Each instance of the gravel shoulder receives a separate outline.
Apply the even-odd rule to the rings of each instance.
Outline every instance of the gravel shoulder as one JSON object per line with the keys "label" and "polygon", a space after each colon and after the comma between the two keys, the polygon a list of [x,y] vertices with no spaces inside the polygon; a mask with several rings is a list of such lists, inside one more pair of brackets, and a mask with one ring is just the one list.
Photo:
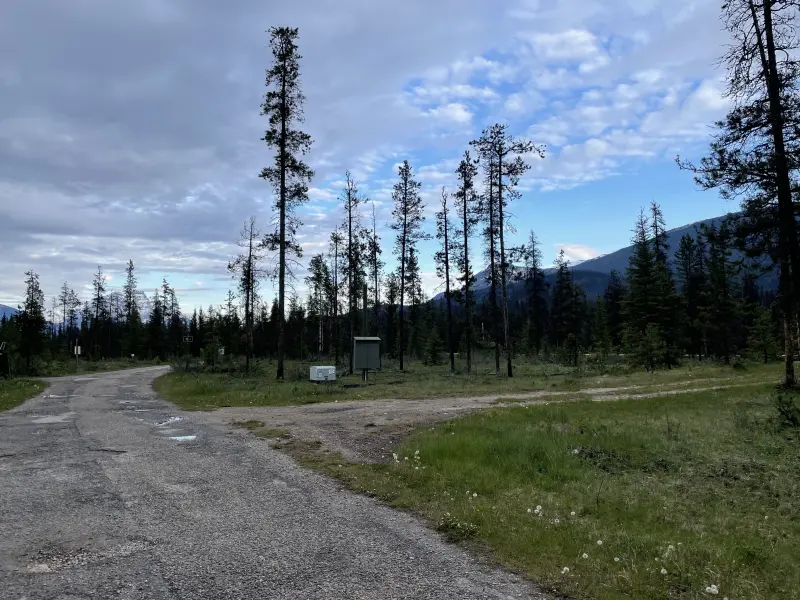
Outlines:
{"label": "gravel shoulder", "polygon": [[[0,513],[0,587],[3,598],[50,599],[108,598],[143,599],[382,598],[545,598],[535,585],[482,562],[460,548],[449,544],[415,518],[349,492],[333,481],[300,466],[262,440],[229,428],[237,412],[185,413],[157,397],[150,386],[163,367],[47,380],[51,385],[43,394],[0,416],[0,485],[3,509]],[[376,408],[325,404],[308,423],[321,423],[325,418],[358,423],[375,418]],[[403,400],[404,408],[386,404],[382,422],[411,427],[410,403]],[[288,411],[264,421],[301,422],[307,413]],[[459,413],[462,407],[441,405],[442,419]]]}

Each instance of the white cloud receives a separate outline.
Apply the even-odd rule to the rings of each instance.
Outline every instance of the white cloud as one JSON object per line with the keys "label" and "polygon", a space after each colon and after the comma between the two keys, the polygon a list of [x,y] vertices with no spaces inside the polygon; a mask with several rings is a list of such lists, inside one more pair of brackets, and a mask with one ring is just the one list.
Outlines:
{"label": "white cloud", "polygon": [[441,121],[450,122],[462,125],[471,123],[473,116],[468,107],[461,103],[450,103],[429,110],[428,114],[434,118]]}
{"label": "white cloud", "polygon": [[594,258],[602,254],[599,250],[580,244],[556,244],[555,246],[557,255],[563,249],[565,257],[573,264]]}

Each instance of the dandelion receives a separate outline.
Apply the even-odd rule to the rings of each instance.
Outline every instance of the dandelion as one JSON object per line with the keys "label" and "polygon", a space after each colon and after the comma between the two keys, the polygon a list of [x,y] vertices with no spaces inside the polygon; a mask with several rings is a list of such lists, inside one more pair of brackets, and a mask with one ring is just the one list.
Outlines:
{"label": "dandelion", "polygon": [[603,541],[601,540],[597,540],[597,544],[598,546],[602,546],[603,545]]}
{"label": "dandelion", "polygon": [[570,570],[569,569],[568,567],[564,567],[561,572],[563,574],[568,574]]}
{"label": "dandelion", "polygon": [[539,512],[542,510],[542,506],[541,505],[537,505],[536,507],[536,511]]}
{"label": "dandelion", "polygon": [[583,559],[588,559],[588,555],[587,553],[583,553],[582,556]]}
{"label": "dandelion", "polygon": [[667,571],[666,568],[662,567],[660,572],[661,572],[662,575],[667,575]]}
{"label": "dandelion", "polygon": [[618,562],[620,561],[619,557],[614,557],[614,562]]}
{"label": "dandelion", "polygon": [[476,492],[472,494],[473,497],[477,497],[478,495]]}
{"label": "dandelion", "polygon": [[570,514],[570,516],[573,516],[573,518],[576,514],[575,510],[574,512],[573,510]]}

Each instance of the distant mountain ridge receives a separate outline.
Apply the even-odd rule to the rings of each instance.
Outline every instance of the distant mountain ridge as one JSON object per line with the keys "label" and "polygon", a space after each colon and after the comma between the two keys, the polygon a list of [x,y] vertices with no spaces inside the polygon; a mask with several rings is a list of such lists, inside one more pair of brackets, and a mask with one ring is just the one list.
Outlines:
{"label": "distant mountain ridge", "polygon": [[16,308],[8,307],[10,306],[0,304],[0,320],[4,315],[7,319],[14,315],[18,312]]}
{"label": "distant mountain ridge", "polygon": [[[590,300],[604,292],[611,272],[616,271],[624,278],[633,250],[633,244],[612,252],[590,259],[574,263],[571,267],[574,280],[582,286]],[[718,226],[729,217],[725,215],[696,222],[666,231],[669,248],[668,257],[672,264],[681,239],[684,235],[689,234],[695,237],[697,232],[702,226]],[[488,295],[490,285],[488,279],[489,271],[488,267],[476,275],[476,282],[473,288],[477,301]],[[512,278],[508,285],[510,299],[522,293],[523,282]],[[759,285],[766,289],[775,289],[778,283],[772,274],[765,274],[759,280]],[[546,282],[552,286],[555,281],[556,268],[552,267],[544,268]],[[445,298],[442,292],[433,297],[434,302]],[[736,259],[742,257],[738,251],[732,251],[732,258]],[[513,270],[520,273],[522,268],[514,265]]]}

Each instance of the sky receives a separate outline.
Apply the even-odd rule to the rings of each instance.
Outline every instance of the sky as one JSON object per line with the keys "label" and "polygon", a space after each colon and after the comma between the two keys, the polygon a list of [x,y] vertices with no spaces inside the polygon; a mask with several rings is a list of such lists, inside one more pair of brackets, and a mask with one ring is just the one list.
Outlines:
{"label": "sky", "polygon": [[[87,299],[93,274],[101,264],[110,290],[122,286],[126,261],[133,259],[141,288],[151,291],[165,277],[177,291],[184,310],[220,303],[234,284],[226,267],[237,251],[236,238],[250,215],[264,232],[272,228],[272,188],[257,176],[273,155],[261,140],[267,119],[260,115],[265,69],[270,63],[267,28],[282,25],[298,27],[306,118],[301,128],[314,138],[307,161],[315,170],[307,204],[300,211],[304,260],[327,250],[330,231],[343,221],[340,194],[348,168],[370,202],[363,207],[369,218],[374,204],[388,268],[392,268],[391,191],[401,161],[409,160],[427,201],[425,230],[432,232],[442,185],[454,190],[456,165],[470,141],[493,122],[507,123],[512,134],[546,146],[545,159],[529,157],[531,168],[520,182],[521,197],[512,203],[510,243],[521,242],[533,229],[550,264],[561,248],[575,262],[627,246],[639,208],[659,201],[671,228],[737,209],[713,192],[700,191],[689,173],[677,169],[674,156],[698,159],[707,149],[713,123],[727,112],[722,71],[717,62],[729,42],[719,20],[719,0],[436,0],[407,0],[401,4],[370,0],[233,0],[139,0],[131,3],[102,0],[4,0],[0,5],[0,303],[16,306],[24,296],[24,272],[37,271],[49,303],[64,281]],[[419,248],[426,293],[438,292],[434,263],[435,239]],[[295,291],[305,293],[300,267]],[[270,298],[272,284],[265,281],[263,294]]]}

